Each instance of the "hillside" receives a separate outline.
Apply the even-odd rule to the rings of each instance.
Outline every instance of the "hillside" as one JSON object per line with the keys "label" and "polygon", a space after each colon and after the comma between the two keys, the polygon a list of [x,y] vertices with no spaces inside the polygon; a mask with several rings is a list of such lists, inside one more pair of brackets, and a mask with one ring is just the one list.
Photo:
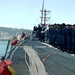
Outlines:
{"label": "hillside", "polygon": [[7,36],[5,37],[9,36],[14,37],[12,36],[17,36],[18,34],[21,35],[23,31],[28,35],[30,35],[32,31],[30,30],[22,29],[12,28],[0,27],[0,38],[4,37]]}

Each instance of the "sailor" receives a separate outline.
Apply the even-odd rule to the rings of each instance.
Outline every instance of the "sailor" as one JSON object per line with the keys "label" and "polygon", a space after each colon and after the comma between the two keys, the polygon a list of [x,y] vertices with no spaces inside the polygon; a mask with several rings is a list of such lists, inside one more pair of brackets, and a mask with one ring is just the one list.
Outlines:
{"label": "sailor", "polygon": [[37,26],[34,26],[33,31],[32,35],[33,33],[33,37],[36,37],[37,35]]}
{"label": "sailor", "polygon": [[52,30],[52,45],[55,46],[56,36],[57,35],[56,24],[54,24]]}
{"label": "sailor", "polygon": [[66,38],[67,42],[66,40],[67,44],[67,49],[68,53],[71,53],[71,47],[72,43],[71,45],[72,37],[72,30],[71,25],[68,25],[66,33]]}
{"label": "sailor", "polygon": [[39,24],[37,30],[37,32],[38,40],[41,41],[41,32],[42,28]]}
{"label": "sailor", "polygon": [[46,33],[46,40],[49,41],[49,28]]}
{"label": "sailor", "polygon": [[75,55],[75,24],[73,25],[72,36],[72,51]]}
{"label": "sailor", "polygon": [[45,25],[43,25],[41,31],[41,42],[45,42],[45,35],[46,29]]}
{"label": "sailor", "polygon": [[60,24],[56,24],[54,28],[55,28],[54,31],[54,44],[56,48],[57,46],[57,41],[58,33],[57,35],[58,29],[58,25]]}
{"label": "sailor", "polygon": [[66,47],[65,49],[66,43],[66,32],[67,30],[64,23],[62,25],[62,30],[61,35],[62,35],[61,39],[62,43],[62,51],[65,51]]}
{"label": "sailor", "polygon": [[57,36],[56,40],[57,46],[60,50],[61,48],[61,25],[58,24],[57,26],[58,28],[57,32]]}
{"label": "sailor", "polygon": [[51,43],[53,46],[54,42],[54,25],[52,25],[52,38]]}
{"label": "sailor", "polygon": [[49,25],[49,44],[52,44],[52,33],[53,35],[52,31],[53,25]]}
{"label": "sailor", "polygon": [[51,25],[49,23],[47,31],[47,40],[50,45],[49,37],[50,39],[50,34],[51,30],[50,32],[51,28]]}

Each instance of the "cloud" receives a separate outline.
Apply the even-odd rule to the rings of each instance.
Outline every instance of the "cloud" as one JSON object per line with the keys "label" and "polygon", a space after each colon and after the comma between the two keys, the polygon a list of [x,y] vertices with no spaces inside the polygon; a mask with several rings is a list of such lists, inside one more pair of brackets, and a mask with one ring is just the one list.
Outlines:
{"label": "cloud", "polygon": [[13,28],[14,28],[13,25],[9,24],[4,24],[0,26],[2,27]]}

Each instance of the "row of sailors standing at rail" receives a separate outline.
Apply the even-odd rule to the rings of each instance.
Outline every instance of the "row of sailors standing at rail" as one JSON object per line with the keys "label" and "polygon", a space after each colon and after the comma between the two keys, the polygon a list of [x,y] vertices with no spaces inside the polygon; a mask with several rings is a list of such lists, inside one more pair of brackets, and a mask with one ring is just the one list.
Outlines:
{"label": "row of sailors standing at rail", "polygon": [[45,42],[45,37],[46,27],[43,23],[42,27],[41,25],[38,25],[38,27],[34,26],[33,33],[35,37],[37,37],[39,41],[44,42]]}
{"label": "row of sailors standing at rail", "polygon": [[49,29],[47,31],[47,37],[49,41],[50,44],[54,46],[56,46],[63,51],[68,51],[70,53],[74,53],[75,55],[75,25],[68,25],[70,24],[66,25],[64,23],[60,25],[60,24],[49,25]]}

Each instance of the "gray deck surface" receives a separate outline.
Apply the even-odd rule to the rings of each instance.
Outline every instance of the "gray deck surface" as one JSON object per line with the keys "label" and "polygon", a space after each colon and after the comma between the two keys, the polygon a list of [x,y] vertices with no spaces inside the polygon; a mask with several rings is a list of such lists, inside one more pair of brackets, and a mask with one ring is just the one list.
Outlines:
{"label": "gray deck surface", "polygon": [[19,47],[14,54],[12,58],[12,62],[13,62],[11,66],[12,66],[12,68],[16,71],[16,75],[30,75],[29,72],[28,68],[25,61],[25,51],[23,50],[24,49]]}
{"label": "gray deck surface", "polygon": [[[30,46],[39,53],[39,56],[42,62],[42,59],[48,55],[50,55],[44,62],[45,67],[47,71],[50,75],[75,75],[75,56],[70,55],[70,54],[65,53],[59,50],[52,47],[50,47],[41,43],[37,41],[28,41],[24,42],[21,46]],[[25,53],[22,47],[19,47],[17,51],[15,53],[12,59],[13,63],[12,66],[15,70],[16,71],[16,75],[29,75],[28,67],[27,66],[24,59],[26,57],[24,55]]]}

